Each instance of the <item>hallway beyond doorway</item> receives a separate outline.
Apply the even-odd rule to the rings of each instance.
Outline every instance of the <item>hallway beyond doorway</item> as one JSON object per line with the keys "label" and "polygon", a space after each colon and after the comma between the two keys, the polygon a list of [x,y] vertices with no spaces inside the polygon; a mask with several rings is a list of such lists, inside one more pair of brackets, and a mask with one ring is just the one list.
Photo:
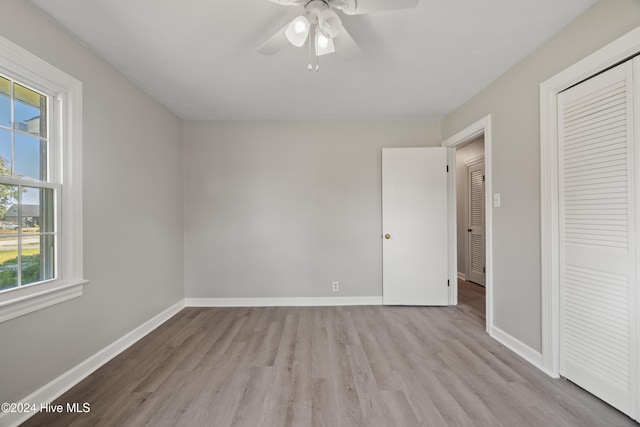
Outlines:
{"label": "hallway beyond doorway", "polygon": [[485,326],[486,322],[485,288],[472,282],[458,279],[458,304],[457,308],[462,312],[474,320]]}

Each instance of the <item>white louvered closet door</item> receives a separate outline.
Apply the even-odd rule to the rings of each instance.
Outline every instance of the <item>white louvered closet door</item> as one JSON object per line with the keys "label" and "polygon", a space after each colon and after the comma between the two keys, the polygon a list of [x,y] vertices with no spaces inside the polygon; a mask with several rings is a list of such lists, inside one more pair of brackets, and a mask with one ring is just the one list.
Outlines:
{"label": "white louvered closet door", "polygon": [[484,161],[468,165],[468,191],[469,197],[468,204],[469,208],[468,229],[468,253],[467,257],[469,265],[468,272],[468,280],[484,286],[485,284],[485,216],[484,167]]}
{"label": "white louvered closet door", "polygon": [[563,92],[558,99],[559,122],[560,242],[560,374],[625,413],[635,417],[636,376],[635,297],[635,208],[633,113],[633,61],[628,61]]}

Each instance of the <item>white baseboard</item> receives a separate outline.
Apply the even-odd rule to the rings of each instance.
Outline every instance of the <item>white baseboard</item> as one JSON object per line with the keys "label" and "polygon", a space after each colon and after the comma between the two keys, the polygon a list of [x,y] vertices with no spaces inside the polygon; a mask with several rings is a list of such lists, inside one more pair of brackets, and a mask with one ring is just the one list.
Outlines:
{"label": "white baseboard", "polygon": [[457,275],[458,279],[460,279],[466,281],[466,274],[464,273],[458,272]]}
{"label": "white baseboard", "polygon": [[[46,404],[50,403],[109,361],[159,326],[184,308],[184,300],[181,300],[136,328],[106,347],[34,392],[19,402],[35,404],[38,409],[41,403]],[[6,413],[0,413],[0,426],[17,426],[35,414],[35,412],[27,413]]]}
{"label": "white baseboard", "polygon": [[294,298],[185,298],[186,307],[261,307],[284,306],[339,306],[362,305],[382,305],[383,301],[382,296],[371,296],[369,297],[314,297],[306,298],[302,297]]}
{"label": "white baseboard", "polygon": [[542,354],[521,341],[493,325],[491,328],[490,336],[521,357],[548,375],[553,377],[555,376],[544,368],[543,363]]}

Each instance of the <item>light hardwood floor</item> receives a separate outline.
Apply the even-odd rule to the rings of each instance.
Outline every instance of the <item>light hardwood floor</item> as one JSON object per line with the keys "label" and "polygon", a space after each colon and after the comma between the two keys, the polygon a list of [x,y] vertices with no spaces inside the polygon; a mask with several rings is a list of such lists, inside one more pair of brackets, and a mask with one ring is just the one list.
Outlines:
{"label": "light hardwood floor", "polygon": [[472,282],[458,279],[458,309],[469,316],[474,320],[484,326],[486,325],[486,312],[485,308],[486,304],[485,288]]}
{"label": "light hardwood floor", "polygon": [[89,402],[92,410],[87,414],[38,414],[26,422],[26,426],[421,426],[613,426],[635,425],[630,419],[569,382],[551,379],[489,337],[481,324],[456,307],[435,308],[362,306],[358,307],[286,308],[187,308],[63,395],[57,402]]}

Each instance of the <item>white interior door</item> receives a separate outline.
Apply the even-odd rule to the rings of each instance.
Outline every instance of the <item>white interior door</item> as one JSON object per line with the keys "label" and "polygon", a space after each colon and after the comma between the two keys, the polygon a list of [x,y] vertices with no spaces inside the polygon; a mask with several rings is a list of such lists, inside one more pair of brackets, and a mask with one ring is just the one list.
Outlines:
{"label": "white interior door", "polygon": [[560,318],[560,374],[627,414],[634,416],[637,360],[635,333],[636,329],[635,300],[635,204],[633,118],[632,62],[628,61],[565,91],[558,98],[559,130]]}
{"label": "white interior door", "polygon": [[398,305],[448,305],[448,289],[447,274],[448,260],[447,219],[447,158],[446,148],[391,148],[382,150],[383,248],[383,304]]}
{"label": "white interior door", "polygon": [[484,160],[468,165],[467,170],[468,206],[468,239],[467,250],[468,275],[467,280],[485,286],[485,215]]}

